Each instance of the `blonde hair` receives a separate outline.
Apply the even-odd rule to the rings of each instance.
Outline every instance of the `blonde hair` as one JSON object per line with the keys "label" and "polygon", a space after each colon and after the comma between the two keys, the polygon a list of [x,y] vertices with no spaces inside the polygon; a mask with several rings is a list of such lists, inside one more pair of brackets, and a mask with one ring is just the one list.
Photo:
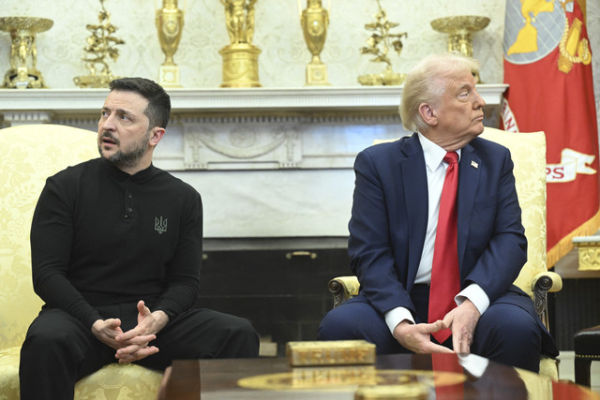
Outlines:
{"label": "blonde hair", "polygon": [[475,73],[479,71],[479,65],[477,61],[471,58],[456,54],[447,53],[428,56],[419,62],[408,74],[404,84],[403,91],[402,100],[399,110],[403,126],[410,131],[421,131],[427,129],[428,125],[424,122],[419,113],[419,107],[421,103],[436,104],[446,88],[445,80],[449,78],[466,72]]}

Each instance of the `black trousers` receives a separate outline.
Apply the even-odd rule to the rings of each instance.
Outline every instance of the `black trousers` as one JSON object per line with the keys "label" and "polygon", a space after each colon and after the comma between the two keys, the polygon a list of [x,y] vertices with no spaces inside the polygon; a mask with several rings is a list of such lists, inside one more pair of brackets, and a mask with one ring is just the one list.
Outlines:
{"label": "black trousers", "polygon": [[[20,391],[22,400],[51,400],[73,399],[75,383],[80,379],[98,370],[105,365],[116,361],[115,350],[102,343],[91,333],[91,329],[69,314],[59,309],[44,308],[30,326],[21,350],[20,369]],[[156,340],[151,343],[159,348],[159,352],[135,363],[157,370],[164,370],[174,359],[231,358],[256,357],[258,353],[259,341],[258,336],[249,322],[245,319],[207,309],[200,308],[187,311],[176,317],[158,334]],[[137,323],[136,302],[111,306],[97,307],[103,318],[120,318],[123,331],[133,328]]]}

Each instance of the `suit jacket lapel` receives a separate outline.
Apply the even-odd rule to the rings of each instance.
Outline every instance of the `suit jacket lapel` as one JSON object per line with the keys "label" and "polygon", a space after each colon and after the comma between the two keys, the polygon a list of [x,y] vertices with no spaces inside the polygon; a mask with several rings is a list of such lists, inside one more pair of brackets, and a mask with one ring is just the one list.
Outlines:
{"label": "suit jacket lapel", "polygon": [[457,224],[458,234],[457,238],[458,244],[458,249],[459,265],[461,268],[461,282],[465,272],[462,268],[465,250],[468,239],[469,229],[475,197],[480,177],[481,161],[479,157],[472,146],[469,144],[462,149],[459,171],[458,208],[458,220]]}
{"label": "suit jacket lapel", "polygon": [[409,251],[407,291],[410,291],[416,275],[423,248],[427,225],[428,203],[428,196],[427,179],[423,151],[416,133],[409,138],[403,141],[401,149],[404,156],[401,158],[400,165],[402,172],[402,177],[403,185],[402,192],[404,193],[408,222]]}

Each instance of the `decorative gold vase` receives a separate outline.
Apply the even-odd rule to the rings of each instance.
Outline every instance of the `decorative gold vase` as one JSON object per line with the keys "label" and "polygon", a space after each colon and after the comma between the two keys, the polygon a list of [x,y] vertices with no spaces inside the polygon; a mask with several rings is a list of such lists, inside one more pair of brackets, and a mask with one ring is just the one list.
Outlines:
{"label": "decorative gold vase", "polygon": [[2,86],[5,88],[15,88],[19,89],[34,88],[44,88],[46,87],[42,74],[36,67],[37,59],[37,49],[35,39],[36,33],[43,32],[50,29],[53,25],[53,21],[45,18],[25,17],[2,17],[0,20],[0,30],[9,32],[11,36],[10,61],[10,69],[6,72]]}
{"label": "decorative gold vase", "polygon": [[180,42],[184,23],[184,12],[177,8],[177,0],[163,0],[163,7],[156,11],[156,17],[155,21],[158,33],[161,49],[165,55],[165,60],[160,68],[159,75],[159,83],[164,87],[181,87],[180,82],[180,75],[179,68],[175,63],[173,58]]}
{"label": "decorative gold vase", "polygon": [[[467,57],[473,57],[472,33],[482,30],[489,24],[490,20],[488,17],[480,16],[450,16],[436,19],[430,22],[433,29],[439,32],[448,34],[448,51],[462,54]],[[477,82],[481,83],[478,71],[476,75]]]}
{"label": "decorative gold vase", "polygon": [[489,24],[490,20],[488,17],[478,16],[452,16],[435,19],[431,23],[432,28],[439,32],[449,34],[448,43],[448,51],[461,53],[463,55],[469,57],[473,57],[473,51],[471,33],[479,31],[483,29]]}
{"label": "decorative gold vase", "polygon": [[223,71],[222,69],[223,81],[221,87],[229,88],[252,87],[260,87],[258,72],[258,56],[262,50],[252,44],[252,39],[254,31],[254,7],[257,0],[220,0],[225,9],[226,25],[230,40],[230,44],[226,46],[219,51],[223,58]]}
{"label": "decorative gold vase", "polygon": [[328,11],[322,5],[322,0],[307,0],[307,8],[302,11],[301,17],[300,21],[305,41],[309,50],[312,55],[312,60],[306,65],[306,85],[311,86],[329,85],[327,73],[327,66],[320,60],[320,54],[324,48],[329,20]]}

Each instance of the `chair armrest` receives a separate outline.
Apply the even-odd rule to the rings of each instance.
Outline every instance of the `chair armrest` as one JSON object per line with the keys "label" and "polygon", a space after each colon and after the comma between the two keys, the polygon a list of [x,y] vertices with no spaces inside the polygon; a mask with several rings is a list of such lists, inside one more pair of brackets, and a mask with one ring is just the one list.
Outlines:
{"label": "chair armrest", "polygon": [[547,292],[557,292],[561,290],[563,285],[562,281],[562,277],[558,274],[554,272],[550,271],[545,271],[547,272],[542,272],[534,276],[532,283],[532,290],[541,289],[539,290],[544,290]]}
{"label": "chair armrest", "polygon": [[359,291],[360,284],[356,276],[338,276],[330,280],[328,284],[328,288],[333,297],[334,304],[333,305],[334,309],[336,307],[345,301],[357,295]]}
{"label": "chair armrest", "polygon": [[548,328],[547,301],[547,292],[559,292],[562,288],[562,277],[555,272],[547,271],[546,272],[542,272],[534,276],[532,283],[533,298],[535,309],[537,313]]}

